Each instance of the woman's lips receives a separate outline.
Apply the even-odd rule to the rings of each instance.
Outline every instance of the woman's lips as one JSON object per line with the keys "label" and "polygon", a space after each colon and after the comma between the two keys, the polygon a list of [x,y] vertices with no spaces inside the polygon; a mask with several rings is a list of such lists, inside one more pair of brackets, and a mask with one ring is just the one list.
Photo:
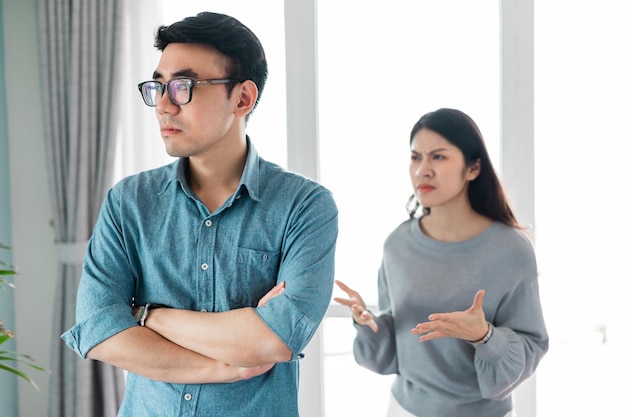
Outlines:
{"label": "woman's lips", "polygon": [[417,190],[420,192],[430,192],[436,189],[435,188],[435,187],[431,185],[426,184],[422,184],[417,186]]}

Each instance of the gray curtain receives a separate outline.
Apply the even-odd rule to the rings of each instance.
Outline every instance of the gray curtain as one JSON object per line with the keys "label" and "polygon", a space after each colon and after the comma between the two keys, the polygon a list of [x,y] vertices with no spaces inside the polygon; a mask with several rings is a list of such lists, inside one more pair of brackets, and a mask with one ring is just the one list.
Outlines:
{"label": "gray curtain", "polygon": [[61,342],[60,334],[74,324],[76,290],[81,276],[81,267],[87,241],[91,235],[100,206],[111,183],[116,129],[115,99],[118,70],[120,33],[122,26],[119,0],[38,0],[40,64],[45,134],[56,244],[58,250],[57,285],[52,322],[53,329],[49,417],[115,417],[122,399],[124,387],[123,371],[97,361],[83,360]]}

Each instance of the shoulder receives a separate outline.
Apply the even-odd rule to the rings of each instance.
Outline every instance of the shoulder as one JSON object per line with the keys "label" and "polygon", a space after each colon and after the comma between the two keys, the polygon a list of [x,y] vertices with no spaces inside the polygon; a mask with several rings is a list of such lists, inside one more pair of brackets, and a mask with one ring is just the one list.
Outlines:
{"label": "shoulder", "polygon": [[485,237],[489,252],[496,256],[501,257],[510,263],[522,265],[535,265],[536,263],[534,246],[528,234],[524,231],[504,224],[496,221],[488,230]]}
{"label": "shoulder", "polygon": [[495,243],[504,243],[511,245],[515,248],[529,250],[534,252],[534,247],[529,235],[526,231],[506,225],[500,222],[495,222],[488,228],[489,233],[488,237]]}
{"label": "shoulder", "polygon": [[414,218],[408,218],[400,223],[396,228],[392,230],[387,239],[399,237],[408,235],[415,231],[414,229],[418,222],[418,219]]}
{"label": "shoulder", "polygon": [[173,162],[173,163],[153,169],[140,172],[126,177],[122,179],[112,187],[112,191],[117,194],[124,195],[128,193],[133,193],[149,191],[149,193],[153,191],[157,193],[163,190],[163,189],[170,181],[175,180],[178,162]]}
{"label": "shoulder", "polygon": [[301,174],[291,171],[290,171],[279,165],[259,157],[259,170],[261,178],[265,186],[272,184],[279,184],[282,186],[297,187],[318,188],[323,189],[324,187],[316,181]]}
{"label": "shoulder", "polygon": [[261,198],[278,199],[285,201],[304,203],[310,200],[323,201],[331,208],[336,209],[334,197],[330,190],[316,181],[301,174],[290,171],[274,163],[259,158],[260,160],[260,186]]}
{"label": "shoulder", "polygon": [[396,228],[391,231],[384,241],[383,247],[387,250],[395,250],[395,248],[409,245],[412,246],[419,237],[415,235],[421,233],[418,224],[418,220],[415,218],[408,218],[400,223]]}

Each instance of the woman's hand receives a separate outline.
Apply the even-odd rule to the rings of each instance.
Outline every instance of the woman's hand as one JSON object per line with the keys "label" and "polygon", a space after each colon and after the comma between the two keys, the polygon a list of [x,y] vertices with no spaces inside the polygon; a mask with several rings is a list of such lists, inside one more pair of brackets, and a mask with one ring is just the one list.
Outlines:
{"label": "woman's hand", "polygon": [[476,294],[472,306],[464,311],[431,314],[428,318],[429,322],[420,323],[410,332],[415,335],[421,335],[419,339],[422,342],[439,338],[452,337],[472,342],[480,340],[485,337],[489,329],[489,325],[486,320],[482,306],[485,290],[479,290]]}
{"label": "woman's hand", "polygon": [[367,310],[366,305],[359,293],[352,289],[342,282],[336,279],[335,282],[340,289],[347,293],[349,299],[336,297],[333,299],[340,304],[350,307],[354,321],[358,324],[369,326],[374,332],[378,332],[378,326],[375,321],[375,318],[372,313]]}

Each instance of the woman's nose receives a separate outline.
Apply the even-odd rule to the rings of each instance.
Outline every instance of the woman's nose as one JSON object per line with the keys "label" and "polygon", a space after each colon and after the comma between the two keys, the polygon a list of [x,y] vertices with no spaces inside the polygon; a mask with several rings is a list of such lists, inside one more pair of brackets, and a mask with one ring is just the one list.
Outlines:
{"label": "woman's nose", "polygon": [[431,165],[424,161],[422,161],[415,170],[414,173],[417,177],[428,177],[432,176],[433,172],[430,166]]}

